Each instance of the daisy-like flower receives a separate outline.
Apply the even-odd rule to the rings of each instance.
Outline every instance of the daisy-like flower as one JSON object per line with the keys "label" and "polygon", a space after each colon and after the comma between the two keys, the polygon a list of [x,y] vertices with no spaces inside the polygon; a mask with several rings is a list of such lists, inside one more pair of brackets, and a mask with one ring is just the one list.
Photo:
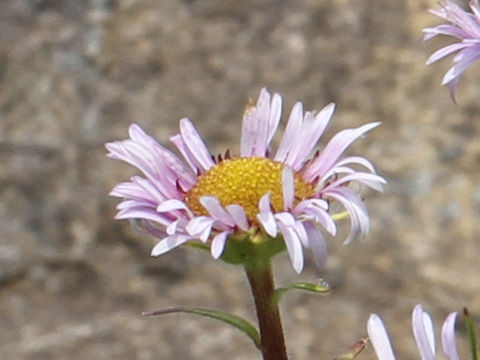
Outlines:
{"label": "daisy-like flower", "polygon": [[426,28],[422,31],[425,33],[424,40],[430,39],[438,35],[447,35],[457,38],[459,41],[446,46],[433,53],[425,63],[429,65],[453,53],[457,53],[453,59],[454,65],[444,76],[442,81],[442,85],[449,84],[449,90],[453,101],[456,102],[455,97],[455,92],[459,81],[463,74],[469,66],[480,58],[480,7],[477,0],[471,0],[470,3],[471,12],[464,10],[451,0],[440,1],[441,8],[429,10],[431,13],[447,21],[449,24],[444,24],[431,28]]}
{"label": "daisy-like flower", "polygon": [[[434,331],[432,319],[428,313],[424,311],[422,305],[417,305],[414,309],[412,315],[412,325],[414,335],[422,360],[436,360]],[[393,352],[387,332],[381,319],[377,314],[372,314],[369,319],[367,325],[368,334],[377,356],[378,360],[395,360],[395,356]],[[441,336],[443,351],[447,359],[452,360],[460,360],[458,353],[455,336],[455,324],[457,313],[453,312],[448,316],[443,324],[442,329]]]}
{"label": "daisy-like flower", "polygon": [[132,219],[137,221],[143,229],[162,240],[152,249],[152,256],[159,256],[187,242],[202,242],[209,246],[213,258],[224,258],[230,244],[268,244],[263,249],[281,245],[278,252],[286,248],[296,271],[301,272],[304,262],[302,246],[311,249],[318,267],[322,267],[326,259],[326,246],[322,230],[335,236],[336,226],[329,209],[331,202],[338,202],[347,210],[351,221],[351,231],[344,243],[349,243],[360,235],[366,235],[369,230],[369,219],[361,197],[348,185],[352,183],[363,184],[378,191],[382,191],[383,178],[375,174],[373,166],[367,159],[357,156],[342,157],[343,152],[354,141],[380,123],[370,123],[354,129],[343,130],[333,137],[323,150],[309,157],[333,115],[335,104],[329,104],[320,112],[303,112],[302,103],[298,102],[292,108],[284,134],[276,151],[272,151],[270,144],[280,122],[282,99],[277,93],[272,96],[263,88],[256,104],[248,107],[244,114],[239,156],[233,156],[227,151],[224,156],[212,157],[190,120],[180,119],[180,133],[170,138],[183,157],[183,161],[148,135],[136,123],[129,127],[129,139],[106,144],[110,157],[124,161],[138,168],[145,177],[133,176],[130,181],[118,184],[110,194],[124,199],[118,206],[117,219]]}

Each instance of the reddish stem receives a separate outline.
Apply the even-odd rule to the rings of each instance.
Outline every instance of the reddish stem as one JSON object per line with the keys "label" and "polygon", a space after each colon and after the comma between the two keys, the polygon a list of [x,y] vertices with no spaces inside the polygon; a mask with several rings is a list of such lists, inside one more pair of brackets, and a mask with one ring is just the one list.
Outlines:
{"label": "reddish stem", "polygon": [[267,263],[259,264],[249,264],[245,266],[246,272],[254,299],[255,303],[261,338],[261,349],[264,360],[288,360],[286,352],[285,342],[278,304],[273,300],[274,290],[274,281],[271,266],[269,260]]}

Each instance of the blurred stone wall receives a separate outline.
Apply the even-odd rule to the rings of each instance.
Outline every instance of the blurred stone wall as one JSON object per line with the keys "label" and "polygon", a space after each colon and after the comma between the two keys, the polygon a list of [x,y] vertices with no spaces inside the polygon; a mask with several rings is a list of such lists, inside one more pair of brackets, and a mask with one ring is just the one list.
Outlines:
{"label": "blurred stone wall", "polygon": [[[134,233],[126,222],[113,221],[117,200],[107,196],[112,186],[136,173],[130,166],[105,158],[104,142],[125,138],[128,125],[135,121],[165,144],[178,130],[178,119],[187,116],[193,120],[213,153],[238,150],[240,121],[247,98],[255,98],[263,85],[284,95],[286,113],[296,100],[303,100],[307,109],[321,108],[333,100],[339,107],[327,134],[375,120],[384,123],[355,145],[352,151],[369,157],[389,182],[384,194],[365,194],[373,228],[369,237],[346,248],[339,239],[329,239],[329,264],[324,272],[317,271],[309,257],[305,271],[297,277],[285,255],[276,259],[278,283],[324,278],[335,286],[335,293],[326,298],[299,293],[287,295],[282,307],[291,359],[329,359],[366,334],[365,324],[370,312],[378,312],[389,325],[397,351],[405,359],[418,358],[410,332],[410,310],[421,301],[440,323],[449,312],[468,305],[474,314],[480,314],[478,270],[478,244],[480,208],[479,75],[474,66],[460,83],[456,107],[439,83],[451,59],[427,68],[424,64],[430,53],[449,42],[446,38],[421,43],[421,28],[439,23],[426,9],[438,6],[434,0],[243,0],[0,0],[0,358],[4,360],[155,359],[223,359],[242,360],[259,358],[252,344],[239,332],[212,320],[181,315],[145,319],[140,312],[175,305],[195,305],[222,309],[253,319],[253,307],[242,272],[193,249],[179,249],[156,260],[148,256],[155,239]],[[361,358],[374,359],[373,351],[369,348]]]}

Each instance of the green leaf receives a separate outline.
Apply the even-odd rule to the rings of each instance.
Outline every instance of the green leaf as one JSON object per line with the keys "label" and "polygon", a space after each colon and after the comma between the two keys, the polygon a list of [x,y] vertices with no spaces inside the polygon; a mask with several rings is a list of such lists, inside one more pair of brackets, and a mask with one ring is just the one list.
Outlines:
{"label": "green leaf", "polygon": [[258,330],[251,323],[244,319],[238,316],[220,311],[201,308],[185,307],[174,307],[166,309],[157,311],[149,312],[145,312],[141,314],[147,316],[152,316],[163,315],[173,313],[189,313],[209,317],[223,322],[229,324],[245,333],[249,337],[251,338],[257,348],[260,348],[260,336]]}
{"label": "green leaf", "polygon": [[357,342],[352,346],[346,352],[339,356],[333,359],[336,360],[351,360],[355,359],[366,346],[368,342],[368,338],[365,338]]}
{"label": "green leaf", "polygon": [[290,290],[294,289],[317,293],[319,294],[326,295],[330,294],[334,290],[324,281],[320,279],[319,283],[314,283],[298,282],[290,284],[285,287],[282,287],[275,290],[273,298],[274,302],[278,303],[283,295]]}
{"label": "green leaf", "polygon": [[476,334],[473,321],[469,313],[467,308],[465,307],[463,311],[465,318],[467,331],[469,338],[470,344],[470,348],[472,355],[472,360],[478,360],[478,354],[476,338]]}

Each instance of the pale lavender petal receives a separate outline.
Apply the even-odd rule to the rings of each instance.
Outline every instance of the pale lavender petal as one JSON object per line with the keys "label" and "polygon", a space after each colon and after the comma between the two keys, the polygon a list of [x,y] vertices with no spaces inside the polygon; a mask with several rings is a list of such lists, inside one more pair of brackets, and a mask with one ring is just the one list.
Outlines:
{"label": "pale lavender petal", "polygon": [[149,136],[136,124],[132,124],[129,129],[132,139],[108,143],[104,146],[111,152],[106,156],[124,161],[136,167],[146,175],[164,195],[176,190],[176,182],[180,181],[182,186],[189,187],[195,182],[194,174],[188,170],[186,166],[173,154],[162,146],[154,139]]}
{"label": "pale lavender petal", "polygon": [[280,220],[277,224],[279,229],[283,236],[285,244],[293,266],[294,270],[298,273],[302,272],[304,260],[301,243],[300,239],[293,227],[283,223]]}
{"label": "pale lavender petal", "polygon": [[128,199],[130,200],[125,200],[118,204],[116,208],[116,209],[121,210],[137,208],[147,209],[151,212],[154,213],[154,204],[149,203],[143,200],[139,201],[138,201],[134,199]]}
{"label": "pale lavender petal", "polygon": [[274,238],[277,236],[277,227],[275,218],[272,212],[270,200],[270,192],[262,196],[259,202],[259,209],[260,213],[257,215],[257,219],[260,223],[264,230],[267,234]]}
{"label": "pale lavender petal", "polygon": [[437,11],[435,10],[431,10],[430,13],[446,20],[452,25],[460,29],[465,32],[464,38],[468,38],[472,37],[475,38],[479,36],[480,34],[478,31],[478,24],[475,20],[475,18],[472,14],[467,12],[452,1],[450,1],[449,5]]}
{"label": "pale lavender petal", "polygon": [[222,254],[225,248],[225,245],[228,235],[232,232],[228,231],[223,231],[225,232],[221,232],[214,236],[211,246],[211,253],[213,257],[213,258],[218,259]]}
{"label": "pale lavender petal", "polygon": [[211,232],[212,227],[215,221],[209,217],[205,216],[199,216],[189,221],[185,228],[189,235],[196,238],[200,239],[202,242],[206,242]]}
{"label": "pale lavender petal", "polygon": [[275,133],[279,123],[281,114],[282,99],[278,94],[274,94],[272,98],[264,87],[261,91],[256,107],[246,114],[250,116],[256,125],[250,125],[252,131],[255,129],[253,136],[253,148],[250,149],[250,156],[259,156],[264,157],[268,153],[269,145]]}
{"label": "pale lavender petal", "polygon": [[212,159],[211,155],[205,145],[202,139],[189,119],[184,118],[180,120],[180,128],[181,134],[184,140],[185,146],[189,153],[191,158],[193,158],[200,169],[207,170],[214,166],[215,164]]}
{"label": "pale lavender petal", "polygon": [[211,196],[202,196],[199,200],[202,205],[210,214],[212,218],[221,222],[229,227],[234,227],[235,223],[233,219],[230,214],[226,211],[217,197]]}
{"label": "pale lavender petal", "polygon": [[298,138],[297,136],[302,124],[303,120],[303,106],[301,102],[297,102],[293,107],[289,116],[289,119],[286,126],[283,137],[277,150],[274,160],[281,162],[284,162],[289,152],[294,145]]}
{"label": "pale lavender petal", "polygon": [[230,205],[226,206],[226,209],[234,221],[236,226],[240,228],[242,230],[246,231],[249,229],[249,225],[247,216],[242,206],[235,204]]}
{"label": "pale lavender petal", "polygon": [[154,153],[156,160],[161,158],[165,168],[160,173],[160,168],[158,174],[162,181],[171,184],[176,188],[179,184],[183,189],[188,190],[197,182],[196,173],[190,171],[186,165],[175,155],[166,149],[162,147],[157,147],[153,149]]}
{"label": "pale lavender petal", "polygon": [[287,157],[285,163],[291,166],[296,170],[298,170],[302,167],[311,151],[316,145],[319,139],[322,135],[330,120],[333,115],[335,108],[335,104],[332,103],[328,105],[317,114],[307,112],[305,115],[303,124],[296,141],[291,148]]}
{"label": "pale lavender petal", "polygon": [[362,172],[354,172],[354,173],[344,176],[336,181],[330,184],[325,187],[325,192],[330,188],[338,187],[350,182],[356,182],[361,183],[377,191],[382,192],[383,188],[382,184],[386,184],[385,179],[375,174],[366,173]]}
{"label": "pale lavender petal", "polygon": [[309,249],[310,247],[309,239],[306,231],[304,227],[304,223],[301,221],[297,221],[299,220],[295,221],[294,228],[301,242],[304,247]]}
{"label": "pale lavender petal", "polygon": [[188,207],[183,201],[175,199],[171,199],[163,202],[157,206],[156,210],[161,213],[164,212],[168,212],[174,210],[185,210],[189,212],[190,212],[189,208]]}
{"label": "pale lavender petal", "polygon": [[[317,223],[322,225],[325,229],[329,233],[334,236],[336,235],[336,226],[330,214],[323,208],[317,205],[314,201],[310,200],[304,200],[298,204],[295,208],[293,212],[296,216],[301,217],[305,217],[306,219],[313,220]],[[317,200],[316,198],[312,200]]]}
{"label": "pale lavender petal", "polygon": [[456,98],[456,89],[458,85],[460,78],[454,78],[449,84],[449,93],[452,100],[455,104],[457,103]]}
{"label": "pale lavender petal", "polygon": [[314,205],[319,208],[326,210],[330,209],[329,208],[329,206],[328,202],[323,199],[313,198],[312,199],[308,199],[308,202],[313,205]]}
{"label": "pale lavender petal", "polygon": [[173,235],[177,232],[177,228],[180,222],[180,219],[178,219],[174,221],[166,228],[166,233],[169,235]]}
{"label": "pale lavender petal", "polygon": [[357,239],[360,234],[366,236],[369,231],[369,220],[367,212],[359,195],[352,190],[344,187],[342,188],[332,189],[325,193],[325,195],[339,201],[345,208],[350,215],[351,229],[349,236],[344,240],[343,244],[347,245]]}
{"label": "pale lavender petal", "polygon": [[132,219],[131,218],[130,223],[133,229],[140,232],[141,233],[146,232],[158,238],[162,239],[166,237],[168,235],[163,227],[159,227],[158,224],[147,220],[141,219]]}
{"label": "pale lavender petal", "polygon": [[421,354],[422,360],[435,360],[435,346],[434,339],[433,324],[431,318],[423,309],[421,305],[417,305],[414,309],[412,316],[412,323],[413,331],[418,348]]}
{"label": "pale lavender petal", "polygon": [[356,171],[349,167],[345,166],[340,166],[336,165],[324,174],[318,183],[323,184],[330,184],[332,179],[338,179],[339,175],[356,173]]}
{"label": "pale lavender petal", "polygon": [[163,181],[167,182],[174,185],[176,189],[179,184],[183,189],[188,190],[197,182],[196,173],[190,171],[186,165],[175,155],[166,149],[162,147],[158,147],[154,149],[155,157],[157,158],[161,158],[163,163],[165,164],[166,171],[162,173],[159,173]]}
{"label": "pale lavender petal", "polygon": [[178,134],[170,137],[170,141],[175,145],[180,153],[183,157],[185,161],[193,172],[198,173],[199,169],[199,164],[195,162],[195,159],[191,157],[191,155],[187,148],[187,147],[184,140],[180,134]]}
{"label": "pale lavender petal", "polygon": [[161,146],[157,141],[146,133],[139,125],[134,123],[129,126],[128,131],[128,132],[130,139],[139,144],[144,144],[144,146],[149,147],[154,147]]}
{"label": "pale lavender petal", "polygon": [[449,314],[442,327],[442,335],[441,333],[443,351],[449,360],[461,360],[458,353],[457,346],[455,336],[455,324],[457,313],[453,312],[453,313]]}
{"label": "pale lavender petal", "polygon": [[251,116],[255,118],[254,120],[256,123],[256,129],[255,133],[253,151],[250,155],[264,157],[268,146],[267,140],[269,136],[269,120],[270,116],[269,112],[270,108],[270,101],[271,97],[267,90],[263,88],[260,95],[256,106],[251,113]]}
{"label": "pale lavender petal", "polygon": [[427,65],[429,65],[444,58],[445,57],[455,52],[465,48],[471,46],[470,44],[466,43],[455,43],[444,47],[440,49],[435,52],[427,59],[426,64]]}
{"label": "pale lavender petal", "polygon": [[445,85],[455,79],[459,79],[469,66],[474,62],[480,59],[480,48],[477,48],[470,52],[469,51],[468,56],[463,56],[462,60],[457,63],[447,72],[442,80],[442,85]]}
{"label": "pale lavender petal", "polygon": [[147,202],[154,206],[155,202],[151,199],[150,195],[146,191],[146,190],[142,188],[135,183],[131,182],[123,182],[116,185],[109,194],[111,196],[119,197],[123,198],[127,198],[141,202]]}
{"label": "pale lavender petal", "polygon": [[169,251],[170,251],[186,242],[192,239],[190,236],[181,234],[177,234],[175,235],[169,236],[159,242],[152,250],[151,255],[155,257],[159,256]]}
{"label": "pale lavender petal", "polygon": [[280,95],[276,93],[275,93],[272,98],[270,110],[270,115],[268,123],[269,125],[267,143],[268,144],[270,143],[278,127],[280,121],[282,109],[282,99]]}
{"label": "pale lavender petal", "polygon": [[309,243],[314,256],[314,260],[318,268],[321,269],[325,266],[327,259],[327,245],[323,236],[320,230],[313,222],[307,221],[304,224],[305,231],[306,231]]}
{"label": "pale lavender petal", "polygon": [[165,200],[165,195],[161,193],[157,187],[149,180],[138,176],[135,176],[131,178],[132,182],[138,185],[138,187],[142,188],[148,195],[148,197],[151,201],[155,203],[159,203]]}
{"label": "pale lavender petal", "polygon": [[168,235],[179,234],[179,233],[186,234],[187,232],[185,228],[189,221],[189,219],[183,218],[178,218],[178,219],[174,221],[168,226],[166,230]]}
{"label": "pale lavender petal", "polygon": [[455,37],[459,39],[463,39],[469,36],[468,35],[464,30],[463,32],[463,30],[451,25],[442,24],[432,28],[426,28],[422,30],[425,34],[422,41],[426,41],[438,35],[445,35]]}
{"label": "pale lavender petal", "polygon": [[[429,9],[428,11],[432,14],[436,16],[444,19],[447,20],[452,20],[450,19],[449,19],[449,15],[447,11],[446,10],[446,6],[441,7],[443,8],[437,9]],[[442,5],[441,3],[440,5]]]}
{"label": "pale lavender petal", "polygon": [[191,174],[186,168],[184,164],[173,154],[168,150],[158,143],[155,139],[144,132],[139,125],[133,124],[128,128],[129,135],[133,142],[139,145],[147,150],[150,156],[148,158],[153,160],[160,161],[169,167],[173,170],[179,172],[179,176],[180,175]]}
{"label": "pale lavender petal", "polygon": [[378,359],[381,360],[395,360],[392,347],[390,343],[389,337],[386,330],[382,320],[379,316],[375,314],[371,314],[367,323],[367,327],[368,335],[373,346]]}
{"label": "pale lavender petal", "polygon": [[[169,196],[171,195],[176,196],[178,192],[169,183],[165,183],[160,175],[161,174],[167,174],[173,172],[163,162],[161,158],[157,159],[152,156],[153,149],[145,147],[130,140],[126,140],[107,144],[105,145],[110,152],[107,156],[116,159],[124,161],[137,168],[151,181],[152,181],[162,194]],[[177,174],[171,174],[171,176],[175,178]]]}
{"label": "pale lavender petal", "polygon": [[137,207],[133,208],[129,208],[125,209],[119,211],[115,217],[115,219],[121,220],[122,219],[144,219],[156,222],[163,225],[168,226],[171,222],[164,217],[156,213],[154,209],[149,208],[145,207]]}
{"label": "pale lavender petal", "polygon": [[259,203],[259,209],[261,213],[268,212],[272,211],[271,210],[271,199],[270,201],[271,195],[272,194],[268,193],[264,195],[263,195],[260,200]]}
{"label": "pale lavender petal", "polygon": [[379,122],[367,124],[355,129],[347,129],[339,132],[331,139],[323,151],[307,167],[303,176],[308,180],[312,180],[319,176],[321,176],[327,172],[335,163],[349,145],[367,132],[381,124]]}
{"label": "pale lavender petal", "polygon": [[271,105],[271,96],[267,90],[263,88],[260,93],[256,106],[246,110],[242,124],[241,145],[240,153],[242,157],[257,156],[265,156],[269,143],[272,138],[279,121],[279,110],[281,113],[281,100],[276,93]]}
{"label": "pale lavender petal", "polygon": [[243,117],[242,126],[240,148],[240,157],[248,157],[252,155],[254,151],[255,137],[257,130],[257,123],[252,115],[256,108],[247,108]]}
{"label": "pale lavender petal", "polygon": [[336,167],[340,167],[345,165],[354,164],[360,165],[364,167],[370,171],[371,173],[375,173],[375,170],[372,163],[366,159],[362,157],[356,156],[350,156],[344,158],[340,160],[336,163]]}
{"label": "pale lavender petal", "polygon": [[278,232],[275,218],[272,212],[268,211],[269,212],[264,212],[257,214],[257,219],[264,230],[267,234],[273,238],[277,237],[277,232]]}
{"label": "pale lavender petal", "polygon": [[289,166],[285,166],[282,171],[282,184],[283,202],[284,210],[290,209],[292,208],[295,195],[295,182],[293,170]]}
{"label": "pale lavender petal", "polygon": [[148,145],[153,145],[157,143],[158,142],[148,135],[146,133],[138,124],[131,124],[129,127],[128,131],[129,137],[133,140],[137,142],[142,143],[144,142],[150,144]]}
{"label": "pale lavender petal", "polygon": [[463,8],[458,7],[459,11],[460,18],[462,18],[456,21],[458,21],[457,25],[459,25],[462,29],[468,33],[469,37],[478,39],[480,36],[480,24],[478,23],[478,19],[477,19],[470,13],[468,13],[462,9]]}
{"label": "pale lavender petal", "polygon": [[281,212],[283,213],[278,213],[274,215],[277,220],[290,227],[294,227],[295,223],[295,218],[292,213],[286,212]]}

